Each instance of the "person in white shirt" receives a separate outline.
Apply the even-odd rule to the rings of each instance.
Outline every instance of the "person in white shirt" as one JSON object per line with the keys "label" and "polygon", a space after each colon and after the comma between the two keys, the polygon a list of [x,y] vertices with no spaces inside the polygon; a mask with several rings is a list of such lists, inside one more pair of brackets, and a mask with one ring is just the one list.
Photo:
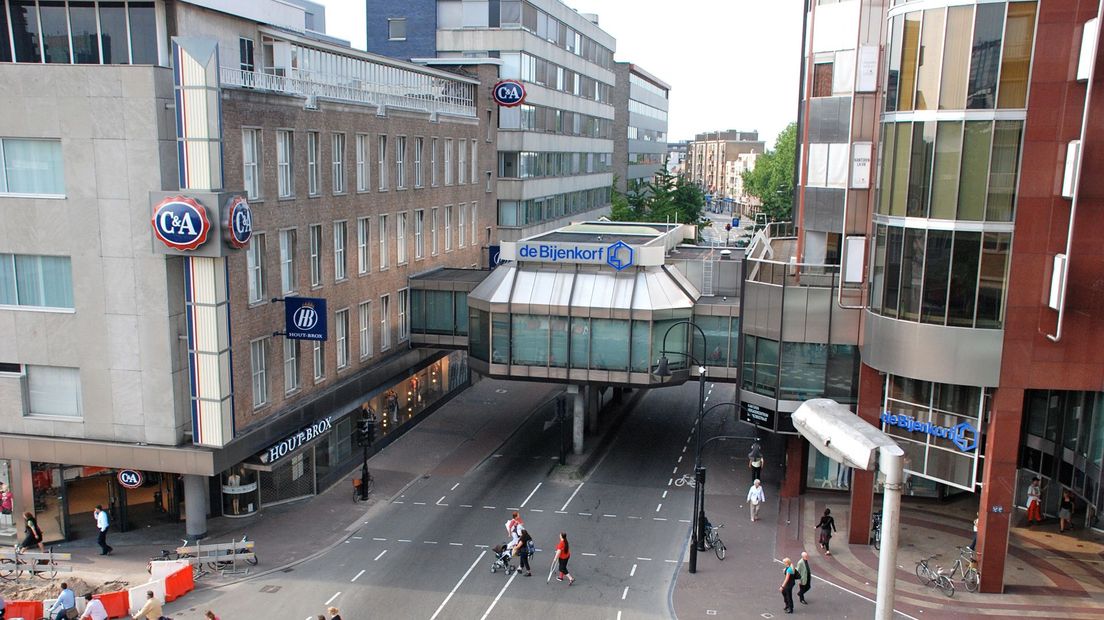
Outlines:
{"label": "person in white shirt", "polygon": [[747,498],[750,508],[751,521],[757,521],[760,505],[765,502],[765,495],[759,479],[755,479],[753,484],[748,493]]}
{"label": "person in white shirt", "polygon": [[92,593],[85,594],[86,605],[85,610],[78,620],[82,620],[86,619],[93,620],[108,620],[109,617],[103,604],[99,599],[94,599]]}
{"label": "person in white shirt", "polygon": [[109,519],[107,513],[101,505],[97,505],[94,511],[94,515],[98,532],[97,543],[101,548],[101,555],[106,555],[112,552],[113,548],[107,544],[106,536],[109,525]]}

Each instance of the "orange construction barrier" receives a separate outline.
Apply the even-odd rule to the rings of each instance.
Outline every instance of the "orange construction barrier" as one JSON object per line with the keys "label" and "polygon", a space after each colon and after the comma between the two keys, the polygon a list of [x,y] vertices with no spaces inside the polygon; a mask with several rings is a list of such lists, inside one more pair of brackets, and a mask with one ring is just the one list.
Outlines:
{"label": "orange construction barrier", "polygon": [[129,593],[126,591],[117,591],[93,595],[95,599],[99,599],[103,604],[109,618],[120,618],[129,616]]}
{"label": "orange construction barrier", "polygon": [[38,619],[44,617],[44,607],[42,601],[7,601],[5,611],[7,618],[17,618]]}
{"label": "orange construction barrier", "polygon": [[188,565],[169,575],[165,579],[165,598],[166,602],[172,601],[180,597],[194,589],[194,579],[192,566]]}

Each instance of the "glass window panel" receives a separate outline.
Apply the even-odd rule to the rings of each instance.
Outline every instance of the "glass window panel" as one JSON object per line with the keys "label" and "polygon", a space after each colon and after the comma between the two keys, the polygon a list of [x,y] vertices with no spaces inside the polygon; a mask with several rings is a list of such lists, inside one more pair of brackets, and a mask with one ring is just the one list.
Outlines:
{"label": "glass window panel", "polygon": [[[568,362],[569,326],[568,319],[561,317],[550,317],[549,322],[550,340],[551,340],[547,363],[549,366],[562,368],[566,367]],[[466,299],[466,296],[462,294],[457,295]]]}
{"label": "glass window panel", "polygon": [[821,397],[825,389],[828,353],[828,345],[816,343],[797,343],[787,342],[783,344],[782,356],[781,380],[779,398],[791,398],[797,400]]}
{"label": "glass window panel", "polygon": [[884,285],[886,262],[887,227],[879,224],[876,229],[871,276],[871,289],[870,308],[877,313],[881,311],[884,292]]}
{"label": "glass window panel", "polygon": [[463,319],[468,315],[467,295],[462,293],[453,293],[454,312],[456,331],[456,335],[468,335],[468,327],[467,322]]}
{"label": "glass window panel", "polygon": [[[100,61],[95,9],[93,2],[69,2],[69,16],[73,50],[73,61],[78,64],[98,64]],[[2,51],[0,51],[0,58],[2,58]],[[0,35],[1,41],[4,35]]]}
{"label": "glass window panel", "polygon": [[904,230],[904,240],[901,275],[899,314],[900,319],[915,321],[919,319],[925,249],[925,229],[910,229]]}
{"label": "glass window panel", "polygon": [[13,0],[9,2],[10,20],[13,38],[16,62],[36,63],[41,61],[39,42],[39,31],[38,16],[34,0]]}
{"label": "glass window panel", "polygon": [[927,475],[939,478],[964,487],[973,487],[974,458],[972,453],[960,453],[946,440],[938,440],[947,442],[948,446],[954,451],[935,448],[929,448],[925,470]]}
{"label": "glass window panel", "polygon": [[842,402],[855,402],[857,398],[857,392],[859,380],[860,358],[858,347],[851,345],[829,345],[826,373],[826,383],[824,396]]}
{"label": "glass window panel", "polygon": [[779,342],[763,338],[759,338],[756,349],[755,365],[756,369],[754,391],[765,396],[775,397],[777,392],[779,353]]}
{"label": "glass window panel", "polygon": [[901,279],[901,260],[904,236],[903,229],[896,227],[889,227],[886,248],[886,266],[882,313],[886,316],[896,318],[898,314],[899,287]]}
{"label": "glass window panel", "polygon": [[69,44],[69,30],[64,2],[53,0],[39,2],[39,11],[41,22],[45,61],[49,63],[56,63],[67,64],[71,62]]}
{"label": "glass window panel", "polygon": [[60,195],[65,193],[60,140],[30,140],[4,139],[3,144],[3,172],[6,183],[6,191],[11,193]]}
{"label": "glass window panel", "polygon": [[129,64],[129,53],[126,23],[125,5],[121,2],[99,2],[100,33],[104,64]]}
{"label": "glass window panel", "polygon": [[981,387],[944,384],[935,384],[935,391],[933,404],[934,408],[968,417],[976,418],[980,407]]}
{"label": "glass window panel", "polygon": [[489,361],[489,351],[487,334],[488,318],[488,312],[470,308],[468,318],[469,352],[473,358],[484,361]]}
{"label": "glass window panel", "polygon": [[546,366],[549,360],[549,347],[548,343],[549,331],[549,320],[547,316],[525,315],[513,315],[512,362],[515,364],[537,366]]}
{"label": "glass window panel", "polygon": [[993,133],[993,140],[991,160],[989,171],[989,188],[985,220],[1012,222],[1018,164],[1018,158],[1021,135],[1022,121],[996,121]]}
{"label": "glass window panel", "polygon": [[585,317],[572,317],[571,322],[570,345],[570,364],[571,368],[585,369],[589,367],[590,331],[590,319]]}
{"label": "glass window panel", "polygon": [[957,220],[983,220],[984,218],[989,156],[992,136],[992,121],[967,121],[965,124],[962,151],[962,161]]}
{"label": "glass window panel", "polygon": [[914,124],[913,128],[910,169],[906,213],[907,217],[927,217],[935,139],[936,135],[936,123],[932,121]]}
{"label": "glass window panel", "polygon": [[[450,291],[425,291],[425,325],[426,333],[435,334],[454,334],[454,320],[455,314],[453,306],[454,294]],[[464,317],[467,314],[465,310]]]}
{"label": "glass window panel", "polygon": [[976,328],[1001,328],[1001,313],[1005,287],[1006,269],[1011,239],[1009,233],[984,233],[978,287],[978,294]]}
{"label": "glass window panel", "polygon": [[892,201],[890,209],[890,215],[901,216],[906,215],[906,207],[909,185],[910,157],[910,151],[912,147],[912,139],[913,125],[909,123],[898,123],[895,144],[894,168],[892,190]]}
{"label": "glass window panel", "polygon": [[650,342],[651,326],[648,321],[642,321],[632,320],[631,347],[631,371],[636,372],[650,372],[651,365],[650,352]]}
{"label": "glass window panel", "polygon": [[696,316],[692,319],[705,333],[707,340],[707,344],[703,344],[700,338],[694,340],[693,356],[710,366],[728,366],[729,317],[703,316]]}
{"label": "glass window panel", "polygon": [[603,319],[592,319],[592,368],[608,370],[627,370],[629,363],[629,321],[625,320]]}
{"label": "glass window panel", "polygon": [[948,122],[939,122],[937,131],[930,211],[930,218],[951,220],[955,218],[957,203],[959,174],[961,163],[962,121],[950,121]]}
{"label": "glass window panel", "polygon": [[897,109],[903,111],[912,110],[914,106],[914,91],[916,84],[916,76],[921,27],[921,11],[906,13],[903,28],[902,53],[899,86],[898,104]]}
{"label": "glass window panel", "polygon": [[897,111],[901,64],[903,31],[902,27],[903,16],[899,15],[891,19],[889,35],[887,40],[888,46],[886,98],[885,108],[887,112]]}
{"label": "glass window panel", "polygon": [[924,10],[923,30],[921,38],[916,83],[917,87],[915,107],[918,110],[935,109],[937,105],[944,32],[945,8]]}
{"label": "glass window panel", "polygon": [[729,336],[729,360],[728,367],[735,368],[738,366],[740,339],[739,328],[739,318],[734,318],[730,319]]}
{"label": "glass window panel", "polygon": [[491,329],[492,331],[492,344],[491,361],[494,363],[509,363],[510,343],[510,330],[509,315],[504,313],[493,313]]}
{"label": "glass window panel", "polygon": [[74,368],[43,366],[27,366],[28,413],[35,415],[50,415],[74,417],[80,417],[82,413],[79,369]]}
{"label": "glass window panel", "polygon": [[949,291],[947,324],[951,326],[966,327],[973,327],[979,256],[980,256],[980,233],[972,232],[955,232],[951,269],[951,280]]}
{"label": "glass window panel", "polygon": [[0,6],[0,62],[11,62],[12,58],[11,53],[11,49],[8,26],[8,14],[3,10],[3,6]]}
{"label": "glass window panel", "polygon": [[743,366],[741,370],[741,388],[750,390],[753,389],[755,378],[755,351],[757,338],[753,336],[744,336],[744,347],[742,361]]}
{"label": "glass window panel", "polygon": [[952,231],[930,230],[927,237],[926,258],[926,263],[924,267],[924,282],[921,321],[926,323],[943,324],[945,320],[947,301],[947,288],[949,279],[952,243]]}
{"label": "glass window panel", "polygon": [[[890,380],[888,398],[920,405],[926,408],[930,405],[932,384],[930,382],[901,376],[893,375]],[[919,418],[926,418],[926,414],[913,416]]]}
{"label": "glass window panel", "polygon": [[1001,64],[998,108],[1025,108],[1026,100],[1035,21],[1036,2],[1011,2],[1008,7],[1003,56]]}
{"label": "glass window panel", "polygon": [[155,16],[153,3],[143,3],[129,2],[129,7],[131,42],[133,59],[133,64],[147,64],[152,65],[157,64],[158,60]]}
{"label": "glass window panel", "polygon": [[1093,422],[1092,429],[1088,443],[1089,447],[1089,454],[1093,463],[1100,467],[1104,461],[1104,393],[1099,392],[1094,395],[1093,402],[1094,411],[1092,417]]}
{"label": "glass window panel", "polygon": [[1046,421],[1047,399],[1047,392],[1042,390],[1028,390],[1027,407],[1027,433],[1040,437],[1043,437]]}
{"label": "glass window panel", "polygon": [[895,140],[898,126],[894,124],[883,124],[883,130],[881,172],[877,213],[882,214],[889,214],[892,193],[893,181],[895,147]]}
{"label": "glass window panel", "polygon": [[18,303],[14,256],[10,254],[0,254],[0,305],[17,305]]}
{"label": "glass window panel", "polygon": [[978,4],[975,21],[971,53],[970,70],[967,91],[967,109],[990,109],[994,107],[1005,9],[1005,3]]}
{"label": "glass window panel", "polygon": [[974,6],[967,6],[948,7],[946,34],[943,53],[942,78],[939,100],[939,109],[961,109],[965,108],[966,89],[971,43],[970,36],[973,20]]}
{"label": "glass window panel", "polygon": [[[688,350],[688,332],[691,328],[685,323],[678,323],[686,319],[677,318],[660,321],[653,323],[652,339],[654,344],[653,349],[653,363],[658,363],[658,359],[663,355],[668,356],[670,370],[687,368],[689,364],[688,358],[684,355]],[[693,334],[698,337],[696,329]]]}

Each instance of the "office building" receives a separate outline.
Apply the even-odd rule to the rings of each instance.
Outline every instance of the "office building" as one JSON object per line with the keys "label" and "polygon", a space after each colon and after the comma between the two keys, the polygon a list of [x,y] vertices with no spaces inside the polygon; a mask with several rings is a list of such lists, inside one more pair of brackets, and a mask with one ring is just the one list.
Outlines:
{"label": "office building", "polygon": [[758,131],[746,131],[729,130],[697,134],[687,147],[687,173],[690,181],[697,184],[707,193],[723,197],[734,197],[725,192],[727,162],[735,161],[742,154],[754,153],[759,154],[765,152],[764,143],[758,139]]}
{"label": "office building", "polygon": [[620,192],[650,181],[663,166],[667,152],[668,97],[670,86],[634,64],[625,62],[615,62],[616,84],[613,93],[613,103],[615,110],[614,149],[614,174],[618,180]]}

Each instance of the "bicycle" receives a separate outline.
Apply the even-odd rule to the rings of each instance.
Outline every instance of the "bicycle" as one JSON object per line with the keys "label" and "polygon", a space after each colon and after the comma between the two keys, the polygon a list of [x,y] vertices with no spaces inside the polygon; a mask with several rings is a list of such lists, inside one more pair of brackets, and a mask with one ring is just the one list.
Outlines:
{"label": "bicycle", "polygon": [[243,534],[242,540],[232,540],[233,548],[225,557],[220,557],[216,560],[207,562],[208,568],[212,571],[221,571],[229,569],[235,564],[235,555],[240,554],[250,554],[242,560],[252,566],[256,566],[259,560],[256,554],[251,552],[249,547],[244,544],[249,542],[247,536]]}
{"label": "bicycle", "polygon": [[951,570],[947,575],[948,579],[954,580],[955,575],[961,575],[963,583],[969,592],[976,592],[979,586],[979,575],[976,566],[976,561],[973,554],[973,550],[968,547],[957,547],[960,553],[959,557],[955,560]]}
{"label": "bicycle", "polygon": [[936,554],[917,561],[915,572],[921,584],[937,587],[948,597],[953,596],[955,589],[952,581],[944,574],[942,567],[931,568],[927,561],[940,556]]}
{"label": "bicycle", "polygon": [[362,484],[362,480],[359,478],[354,478],[352,482],[353,486],[353,499],[354,503],[358,503],[367,499],[367,498],[372,491],[374,486],[374,478],[369,471],[367,478],[366,488],[362,492],[361,488]]}
{"label": "bicycle", "polygon": [[57,563],[52,557],[45,559],[38,559],[31,562],[20,558],[21,551],[15,546],[15,555],[11,558],[0,558],[0,579],[8,580],[20,578],[25,571],[33,576],[43,579],[53,579],[57,574]]}
{"label": "bicycle", "polygon": [[707,525],[704,536],[704,542],[707,549],[712,548],[719,560],[724,561],[726,554],[726,547],[719,535],[719,529],[724,527],[724,524],[717,524],[713,525]]}
{"label": "bicycle", "polygon": [[688,474],[684,474],[681,478],[674,479],[674,485],[680,487],[686,485],[692,488],[696,486],[696,480],[692,475]]}
{"label": "bicycle", "polygon": [[873,514],[872,521],[873,522],[872,527],[873,531],[872,536],[872,544],[876,550],[880,550],[880,545],[882,534],[881,530],[882,522],[882,512],[877,512]]}
{"label": "bicycle", "polygon": [[[152,565],[154,561],[163,561],[185,559],[192,557],[191,554],[185,553],[180,553],[174,549],[162,549],[159,556],[150,557],[147,563],[147,572],[152,574]],[[183,538],[181,547],[188,547],[188,541]]]}

